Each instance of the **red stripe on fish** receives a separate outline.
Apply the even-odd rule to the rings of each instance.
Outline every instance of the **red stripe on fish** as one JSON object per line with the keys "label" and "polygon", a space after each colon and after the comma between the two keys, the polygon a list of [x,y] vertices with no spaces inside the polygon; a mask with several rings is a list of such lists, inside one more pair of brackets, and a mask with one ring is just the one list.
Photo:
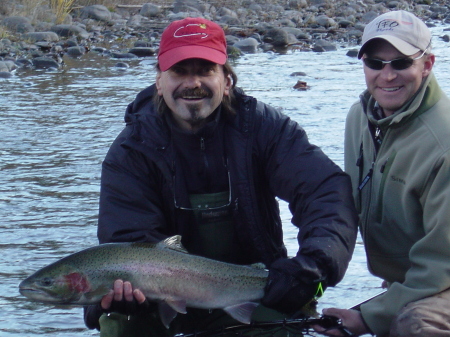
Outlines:
{"label": "red stripe on fish", "polygon": [[85,276],[79,273],[71,273],[63,277],[68,284],[70,289],[79,293],[85,293],[91,290],[90,285],[88,281]]}

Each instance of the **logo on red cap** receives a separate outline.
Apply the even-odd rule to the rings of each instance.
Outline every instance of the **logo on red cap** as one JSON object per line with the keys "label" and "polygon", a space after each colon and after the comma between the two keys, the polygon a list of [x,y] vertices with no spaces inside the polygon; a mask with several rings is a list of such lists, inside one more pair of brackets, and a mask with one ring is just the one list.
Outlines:
{"label": "logo on red cap", "polygon": [[166,71],[175,64],[181,61],[192,58],[198,58],[207,60],[221,65],[225,64],[227,58],[226,43],[225,35],[223,29],[217,24],[211,21],[201,18],[187,18],[182,20],[172,22],[164,31],[161,38],[160,47],[158,55],[159,66],[162,71]]}
{"label": "logo on red cap", "polygon": [[197,24],[191,23],[193,24],[188,24],[184,26],[180,27],[175,31],[173,35],[175,38],[179,38],[193,36],[198,36],[202,38],[205,38],[209,35],[205,32],[197,31],[197,27],[201,29],[206,30],[207,27],[205,23]]}

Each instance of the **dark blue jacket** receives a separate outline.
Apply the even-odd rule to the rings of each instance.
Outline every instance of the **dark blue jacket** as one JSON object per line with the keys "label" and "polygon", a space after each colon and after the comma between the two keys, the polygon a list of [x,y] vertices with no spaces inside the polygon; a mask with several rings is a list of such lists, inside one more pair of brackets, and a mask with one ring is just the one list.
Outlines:
{"label": "dark blue jacket", "polygon": [[[238,113],[231,119],[221,119],[224,124],[224,141],[231,177],[234,225],[239,237],[240,245],[245,253],[245,263],[263,262],[268,266],[279,257],[286,257],[287,253],[283,241],[283,234],[277,198],[287,201],[293,215],[292,223],[299,228],[298,238],[299,248],[296,258],[309,274],[325,279],[328,286],[334,285],[342,279],[352,255],[356,239],[357,217],[354,208],[349,177],[317,147],[309,143],[305,132],[296,122],[269,106],[243,94],[242,90],[234,89],[238,104],[235,108]],[[180,234],[188,251],[195,252],[196,238],[191,225],[193,220],[188,212],[175,209],[173,183],[175,158],[170,128],[165,119],[155,111],[152,99],[156,88],[152,86],[140,92],[128,107],[125,116],[126,126],[112,145],[104,161],[102,171],[98,235],[100,243],[134,241],[159,241],[171,235]],[[178,191],[176,195],[183,195],[183,191]]]}

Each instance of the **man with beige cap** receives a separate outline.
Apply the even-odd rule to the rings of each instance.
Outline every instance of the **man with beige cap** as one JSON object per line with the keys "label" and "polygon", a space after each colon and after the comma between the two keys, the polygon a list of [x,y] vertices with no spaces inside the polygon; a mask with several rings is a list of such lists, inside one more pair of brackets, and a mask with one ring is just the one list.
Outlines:
{"label": "man with beige cap", "polygon": [[[337,317],[356,336],[370,333],[379,336],[450,336],[450,101],[440,88],[432,71],[436,57],[431,53],[431,33],[425,23],[407,11],[392,11],[375,18],[364,30],[361,49],[358,56],[363,61],[367,90],[362,93],[360,100],[352,106],[347,118],[345,136],[345,169],[352,179],[355,200],[360,216],[360,229],[364,242],[370,272],[382,279],[386,292],[361,305],[358,310],[351,310],[331,308],[323,310],[324,314]],[[335,336],[340,336],[339,331],[333,330],[326,333]]]}

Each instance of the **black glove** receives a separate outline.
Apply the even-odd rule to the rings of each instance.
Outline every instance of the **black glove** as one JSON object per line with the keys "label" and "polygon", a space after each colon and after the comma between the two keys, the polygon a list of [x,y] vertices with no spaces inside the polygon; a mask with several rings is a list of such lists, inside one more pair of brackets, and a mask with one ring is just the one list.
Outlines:
{"label": "black glove", "polygon": [[103,309],[104,312],[107,313],[115,312],[121,314],[129,316],[133,315],[137,315],[143,312],[148,312],[150,305],[149,301],[147,300],[140,304],[134,299],[132,301],[128,301],[124,299],[120,301],[112,301],[111,307],[108,309]]}
{"label": "black glove", "polygon": [[99,303],[96,305],[84,306],[84,321],[86,326],[90,329],[95,329],[100,330],[99,319],[104,312]]}
{"label": "black glove", "polygon": [[84,319],[86,326],[90,329],[95,329],[100,330],[99,319],[103,313],[108,313],[115,312],[121,314],[129,316],[133,315],[146,314],[151,311],[156,310],[156,305],[146,300],[142,303],[138,304],[136,300],[131,301],[127,301],[124,299],[121,301],[113,301],[111,307],[106,310],[102,308],[100,304],[87,306],[84,307]]}
{"label": "black glove", "polygon": [[265,287],[265,294],[262,300],[262,304],[268,307],[286,314],[293,314],[297,312],[318,295],[318,289],[321,284],[317,269],[312,272],[311,268],[305,268],[298,262],[292,259],[284,258],[280,258],[273,263],[269,269],[269,274],[267,283]]}

